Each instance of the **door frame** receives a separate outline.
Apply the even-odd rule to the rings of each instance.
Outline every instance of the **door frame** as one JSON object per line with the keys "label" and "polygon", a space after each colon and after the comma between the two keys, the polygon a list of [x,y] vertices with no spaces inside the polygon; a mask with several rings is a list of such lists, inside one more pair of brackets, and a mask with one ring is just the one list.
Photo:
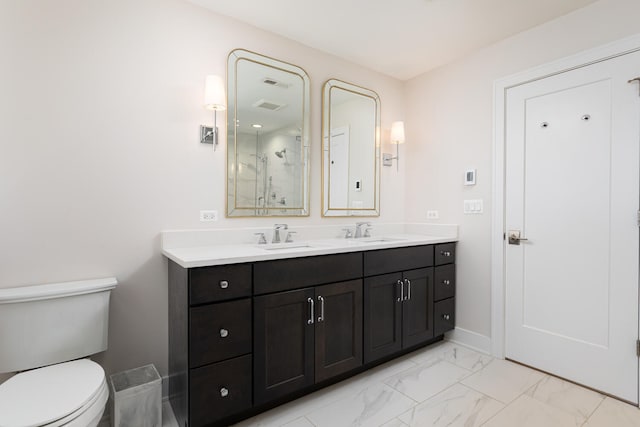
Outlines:
{"label": "door frame", "polygon": [[[511,88],[597,63],[630,53],[640,51],[640,34],[601,46],[494,81],[494,99],[493,154],[492,188],[491,255],[491,349],[493,357],[505,359],[505,320],[506,310],[505,253],[506,247],[504,238],[505,228],[505,170],[506,166],[505,155],[506,111],[505,105],[506,99],[506,91]],[[640,319],[638,326],[640,332]]]}

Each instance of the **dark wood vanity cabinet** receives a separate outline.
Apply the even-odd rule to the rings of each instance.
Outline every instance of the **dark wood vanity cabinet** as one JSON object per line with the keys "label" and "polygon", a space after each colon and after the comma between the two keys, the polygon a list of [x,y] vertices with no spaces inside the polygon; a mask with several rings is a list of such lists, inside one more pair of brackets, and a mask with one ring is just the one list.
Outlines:
{"label": "dark wood vanity cabinet", "polygon": [[260,405],[362,366],[362,279],[349,281],[255,297],[254,306],[254,404]]}
{"label": "dark wood vanity cabinet", "polygon": [[169,393],[174,413],[181,426],[202,426],[215,424],[221,419],[249,410],[252,406],[252,378],[251,371],[253,336],[251,320],[252,312],[252,265],[246,264],[185,269],[169,260]]}
{"label": "dark wood vanity cabinet", "polygon": [[435,284],[434,323],[434,335],[440,335],[447,331],[454,329],[455,325],[455,286],[456,282],[455,267],[455,243],[446,243],[435,246],[435,269],[434,280]]}
{"label": "dark wood vanity cabinet", "polygon": [[[422,246],[374,251],[364,253],[365,274],[374,274],[391,271],[401,266],[415,269],[367,277],[364,281],[364,362],[370,363],[396,353],[403,349],[410,348],[434,338],[434,322],[433,311],[434,289],[433,246]],[[380,260],[395,259],[396,255],[402,257],[402,263],[381,263]]]}
{"label": "dark wood vanity cabinet", "polygon": [[455,325],[455,243],[438,244],[208,267],[184,268],[169,260],[169,397],[180,427],[228,425],[282,402],[359,372],[383,361],[436,339]]}

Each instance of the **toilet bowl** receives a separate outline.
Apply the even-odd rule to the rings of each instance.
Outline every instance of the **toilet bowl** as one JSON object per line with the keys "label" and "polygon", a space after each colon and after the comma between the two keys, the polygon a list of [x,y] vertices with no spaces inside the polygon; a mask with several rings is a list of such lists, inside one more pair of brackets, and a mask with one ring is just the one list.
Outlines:
{"label": "toilet bowl", "polygon": [[0,385],[0,427],[96,427],[102,417],[109,395],[104,372],[100,365],[87,359],[83,359],[49,366],[19,373]]}
{"label": "toilet bowl", "polygon": [[111,292],[118,283],[115,278],[89,280],[0,289],[0,373],[19,372],[0,385],[0,427],[97,427],[105,408],[109,394],[104,371],[100,365],[85,357],[107,350],[109,301]]}

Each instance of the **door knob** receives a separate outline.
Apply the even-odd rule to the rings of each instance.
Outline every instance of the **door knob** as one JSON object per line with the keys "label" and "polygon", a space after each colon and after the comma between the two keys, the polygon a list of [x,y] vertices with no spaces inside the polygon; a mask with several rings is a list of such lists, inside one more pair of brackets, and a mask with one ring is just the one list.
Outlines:
{"label": "door knob", "polygon": [[520,230],[509,230],[508,233],[508,243],[511,245],[520,245],[521,240],[522,241],[528,241],[528,239],[526,238],[521,237],[521,234]]}

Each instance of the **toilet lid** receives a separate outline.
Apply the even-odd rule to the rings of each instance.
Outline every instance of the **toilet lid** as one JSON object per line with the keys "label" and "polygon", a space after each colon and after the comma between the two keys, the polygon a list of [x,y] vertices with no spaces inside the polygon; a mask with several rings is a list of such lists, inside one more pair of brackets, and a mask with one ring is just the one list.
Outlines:
{"label": "toilet lid", "polygon": [[81,359],[23,372],[12,377],[0,386],[0,426],[22,426],[26,427],[37,426],[53,422],[68,415],[77,410],[90,401],[99,390],[105,378],[104,372],[101,366],[87,359]]}

